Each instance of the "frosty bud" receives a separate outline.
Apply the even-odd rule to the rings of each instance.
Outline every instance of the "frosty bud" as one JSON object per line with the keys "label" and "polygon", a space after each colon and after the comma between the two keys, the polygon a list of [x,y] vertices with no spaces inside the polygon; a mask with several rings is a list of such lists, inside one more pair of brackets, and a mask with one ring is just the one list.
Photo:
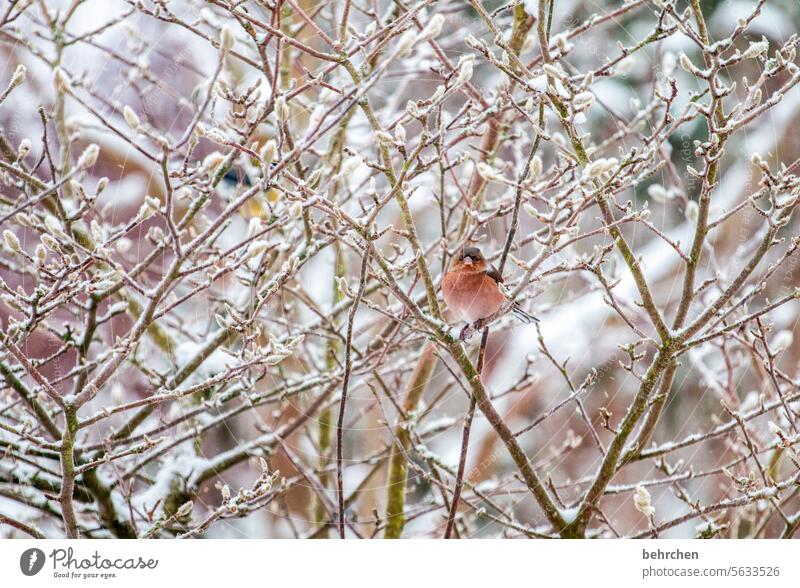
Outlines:
{"label": "frosty bud", "polygon": [[276,142],[272,139],[271,139],[265,143],[260,152],[260,156],[262,163],[265,167],[269,167],[273,162],[275,158],[277,150]]}
{"label": "frosty bud", "polygon": [[409,100],[406,105],[406,113],[413,118],[417,118],[420,116],[420,112],[416,102]]}
{"label": "frosty bud", "polygon": [[459,65],[458,74],[452,88],[459,88],[468,82],[472,79],[475,56],[474,55],[470,55],[461,59]]}
{"label": "frosty bud", "polygon": [[27,139],[23,139],[20,143],[18,149],[18,159],[23,160],[27,156],[30,151],[31,147],[31,141]]}
{"label": "frosty bud", "polygon": [[395,56],[400,59],[410,53],[417,39],[417,34],[413,31],[409,30],[401,35],[396,49]]}
{"label": "frosty bud", "polygon": [[669,198],[667,192],[662,185],[658,184],[653,184],[648,187],[647,192],[651,199],[655,202],[662,203],[666,202]]}
{"label": "frosty bud", "polygon": [[490,165],[484,162],[479,162],[477,165],[477,171],[480,176],[485,180],[490,181],[501,181],[503,178],[501,174]]}
{"label": "frosty bud", "polygon": [[53,80],[54,86],[57,92],[61,93],[69,89],[71,85],[71,81],[69,77],[61,68],[57,66],[54,70],[53,75]]}
{"label": "frosty bud", "polygon": [[634,505],[637,510],[649,518],[655,514],[655,509],[652,505],[651,500],[651,496],[647,490],[647,489],[642,486],[637,486],[634,495]]}
{"label": "frosty bud", "polygon": [[97,161],[99,154],[99,149],[98,145],[93,143],[86,148],[79,158],[77,165],[80,169],[87,169],[92,167]]}
{"label": "frosty bud", "polygon": [[260,218],[254,217],[249,220],[248,230],[247,234],[248,238],[252,237],[260,231],[262,227]]}
{"label": "frosty bud", "polygon": [[21,253],[22,250],[20,242],[16,235],[12,232],[6,229],[3,233],[4,242],[8,248],[17,253]]}
{"label": "frosty bud", "polygon": [[274,109],[276,114],[277,119],[280,124],[287,122],[289,115],[289,108],[284,97],[280,95],[275,101]]}
{"label": "frosty bud", "polygon": [[536,156],[531,160],[530,171],[530,179],[533,180],[537,179],[541,175],[543,168],[543,164],[542,160],[540,156]]}
{"label": "frosty bud", "polygon": [[40,237],[41,243],[48,249],[55,252],[59,250],[58,242],[51,236],[47,234],[42,234]]}
{"label": "frosty bud", "polygon": [[250,244],[247,250],[247,258],[251,258],[256,257],[260,255],[266,251],[269,246],[269,242],[262,240],[256,240]]}
{"label": "frosty bud", "polygon": [[699,71],[692,63],[691,61],[685,53],[681,53],[679,60],[680,65],[682,69],[688,73],[697,74]]}
{"label": "frosty bud", "polygon": [[193,508],[193,501],[188,501],[179,507],[176,513],[176,517],[183,518],[187,516],[192,512]]}
{"label": "frosty bud", "polygon": [[15,87],[25,82],[27,70],[25,66],[20,63],[16,68],[13,75],[10,83],[11,87]]}
{"label": "frosty bud", "polygon": [[428,41],[437,38],[441,32],[445,21],[443,14],[435,14],[431,19],[426,27],[419,34],[417,38],[417,42]]}
{"label": "frosty bud", "polygon": [[227,54],[232,48],[235,40],[233,30],[230,25],[225,25],[222,29],[220,35],[220,47],[223,53],[223,54]]}
{"label": "frosty bud", "polygon": [[36,257],[39,264],[42,265],[45,263],[47,255],[47,250],[41,243],[36,245],[35,251]]}
{"label": "frosty bud", "polygon": [[756,42],[751,43],[742,55],[742,59],[747,59],[756,58],[764,54],[768,51],[769,45],[768,41],[764,38],[762,41]]}
{"label": "frosty bud", "polygon": [[588,109],[592,104],[595,100],[595,95],[591,92],[583,92],[578,94],[574,97],[573,104],[575,110],[579,111]]}
{"label": "frosty bud", "polygon": [[297,219],[301,217],[303,211],[303,207],[301,202],[293,202],[289,209],[289,213],[292,218]]}
{"label": "frosty bud", "polygon": [[140,119],[133,109],[126,105],[123,110],[123,115],[126,122],[133,130],[138,130],[141,125]]}

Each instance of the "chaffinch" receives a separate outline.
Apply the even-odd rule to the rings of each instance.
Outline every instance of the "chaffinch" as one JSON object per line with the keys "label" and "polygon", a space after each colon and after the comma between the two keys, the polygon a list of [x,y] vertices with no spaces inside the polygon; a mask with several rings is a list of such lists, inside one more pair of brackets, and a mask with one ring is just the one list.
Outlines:
{"label": "chaffinch", "polygon": [[[483,327],[482,322],[487,319],[491,320],[509,300],[500,285],[504,281],[499,272],[484,257],[477,247],[465,246],[454,258],[442,282],[442,292],[444,300],[457,318],[468,323],[460,334],[463,339],[470,326],[477,329]],[[518,319],[525,323],[538,322],[537,318],[525,312],[516,302],[512,302],[510,310]]]}

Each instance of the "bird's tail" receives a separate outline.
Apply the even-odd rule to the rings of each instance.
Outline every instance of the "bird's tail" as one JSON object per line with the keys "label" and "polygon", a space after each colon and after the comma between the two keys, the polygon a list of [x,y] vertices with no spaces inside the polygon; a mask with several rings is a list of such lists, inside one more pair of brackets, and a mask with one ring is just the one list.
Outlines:
{"label": "bird's tail", "polygon": [[529,324],[533,322],[539,322],[539,319],[532,315],[524,311],[519,305],[515,303],[510,311],[523,323]]}

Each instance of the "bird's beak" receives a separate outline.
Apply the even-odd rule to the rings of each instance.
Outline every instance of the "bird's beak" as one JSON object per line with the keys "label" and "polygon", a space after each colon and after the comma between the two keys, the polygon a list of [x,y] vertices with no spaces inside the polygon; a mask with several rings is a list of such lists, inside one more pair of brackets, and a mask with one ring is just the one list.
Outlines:
{"label": "bird's beak", "polygon": [[471,266],[473,263],[473,262],[472,258],[467,256],[462,259],[462,263],[465,265]]}

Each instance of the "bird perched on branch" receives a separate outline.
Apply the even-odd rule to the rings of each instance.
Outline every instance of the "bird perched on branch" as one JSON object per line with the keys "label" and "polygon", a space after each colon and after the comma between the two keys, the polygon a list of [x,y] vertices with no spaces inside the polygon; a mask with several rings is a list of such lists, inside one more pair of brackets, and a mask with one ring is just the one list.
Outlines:
{"label": "bird perched on branch", "polygon": [[500,285],[504,281],[499,272],[484,257],[477,247],[467,246],[462,249],[453,260],[450,268],[443,278],[442,285],[443,297],[447,305],[459,319],[468,323],[461,332],[461,338],[464,339],[470,327],[477,329],[482,328],[502,311],[509,310],[520,320],[525,323],[538,322],[537,318],[525,312],[516,302],[510,301]]}

